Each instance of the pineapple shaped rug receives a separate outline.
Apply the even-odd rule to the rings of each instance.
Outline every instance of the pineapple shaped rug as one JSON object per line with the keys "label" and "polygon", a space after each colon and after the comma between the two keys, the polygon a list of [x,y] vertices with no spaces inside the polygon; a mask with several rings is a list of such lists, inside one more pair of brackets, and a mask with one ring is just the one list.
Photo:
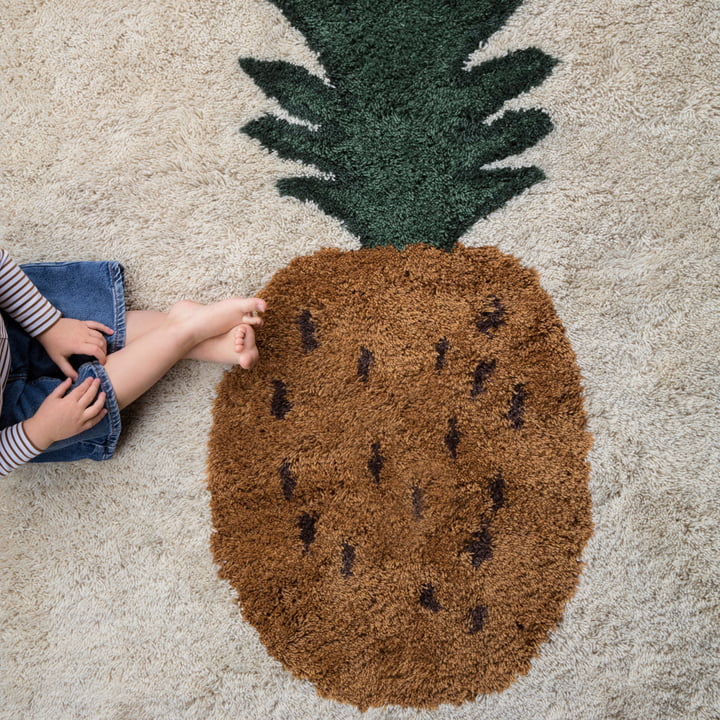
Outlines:
{"label": "pineapple shaped rug", "polygon": [[321,695],[364,708],[389,704],[418,707],[461,702],[506,688],[529,668],[578,583],[583,549],[591,533],[586,433],[579,370],[561,323],[535,272],[493,247],[466,248],[456,242],[469,227],[544,177],[540,168],[493,165],[534,145],[553,129],[547,113],[537,109],[499,112],[506,101],[532,89],[551,73],[556,61],[536,48],[522,49],[466,69],[467,56],[506,22],[522,0],[274,0],[320,58],[327,81],[287,63],[242,58],[241,65],[263,91],[304,124],[267,115],[243,130],[283,158],[304,162],[300,177],[280,179],[279,192],[309,202],[338,219],[358,237],[363,248],[349,252],[329,249],[296,259],[274,276],[262,293],[269,306],[258,342],[262,359],[253,371],[231,370],[219,384],[210,443],[208,476],[214,527],[212,547],[222,575],[237,591],[245,618],[254,625],[268,651],[297,676],[312,681]]}

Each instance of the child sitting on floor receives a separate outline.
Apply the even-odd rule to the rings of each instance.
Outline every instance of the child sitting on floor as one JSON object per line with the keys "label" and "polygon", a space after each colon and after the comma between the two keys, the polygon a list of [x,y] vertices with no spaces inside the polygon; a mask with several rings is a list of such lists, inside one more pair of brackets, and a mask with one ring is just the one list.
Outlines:
{"label": "child sitting on floor", "polygon": [[207,306],[184,300],[174,305],[167,314],[154,311],[126,311],[123,267],[117,262],[42,263],[19,266],[0,248],[0,476],[29,461],[105,460],[113,456],[120,432],[120,410],[142,395],[182,358],[237,364],[249,370],[258,360],[254,329],[263,323],[258,314],[265,311],[265,301],[255,298],[231,298]]}

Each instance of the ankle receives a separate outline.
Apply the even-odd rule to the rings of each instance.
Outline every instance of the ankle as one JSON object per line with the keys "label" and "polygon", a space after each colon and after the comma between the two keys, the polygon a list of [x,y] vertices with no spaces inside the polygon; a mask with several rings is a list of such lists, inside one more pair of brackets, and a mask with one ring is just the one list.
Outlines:
{"label": "ankle", "polygon": [[193,348],[202,341],[203,338],[197,323],[193,321],[193,319],[182,312],[174,311],[185,301],[181,301],[172,307],[164,323],[164,328],[167,334],[169,342],[182,354],[186,354]]}

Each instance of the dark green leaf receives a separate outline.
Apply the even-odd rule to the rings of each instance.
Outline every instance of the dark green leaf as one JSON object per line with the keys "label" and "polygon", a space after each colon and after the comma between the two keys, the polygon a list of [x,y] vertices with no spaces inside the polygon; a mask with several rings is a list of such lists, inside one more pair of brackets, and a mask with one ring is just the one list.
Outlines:
{"label": "dark green leaf", "polygon": [[261,61],[250,58],[241,58],[239,62],[243,69],[268,96],[276,99],[288,113],[300,119],[316,124],[331,117],[335,107],[335,94],[321,79],[311,74],[304,68],[280,61]]}
{"label": "dark green leaf", "polygon": [[332,176],[332,180],[313,177],[285,178],[278,183],[281,193],[316,203],[323,211],[340,219],[367,246],[429,243],[448,250],[476,220],[489,214],[545,176],[538,168],[488,169],[484,166],[523,152],[544,137],[553,126],[542,110],[511,111],[489,124],[485,119],[498,112],[507,101],[533,89],[549,75],[557,61],[537,48],[530,48],[486,61],[466,72],[463,67],[470,53],[505,24],[522,0],[273,0],[317,54],[331,85],[302,69],[280,62],[242,61],[242,65],[268,95],[274,96],[289,113],[319,125],[318,132],[267,117],[246,126],[246,131],[282,156],[313,165]]}
{"label": "dark green leaf", "polygon": [[301,125],[290,123],[284,120],[271,116],[265,116],[257,120],[252,121],[243,127],[243,131],[251,137],[258,140],[269,149],[277,152],[279,156],[285,159],[296,160],[315,166],[324,171],[331,172],[335,165],[322,154],[322,149],[326,146],[318,142],[318,138],[321,133]]}

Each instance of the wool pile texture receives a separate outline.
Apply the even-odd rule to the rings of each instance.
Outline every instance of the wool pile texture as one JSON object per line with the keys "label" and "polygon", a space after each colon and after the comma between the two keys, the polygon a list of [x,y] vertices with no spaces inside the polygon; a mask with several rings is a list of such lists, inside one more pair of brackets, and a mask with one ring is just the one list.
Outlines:
{"label": "wool pile texture", "polygon": [[[211,445],[213,410],[231,383],[238,416],[269,406],[274,427],[300,422],[303,401],[293,377],[303,362],[317,384],[329,334],[342,346],[349,307],[330,313],[312,301],[334,279],[314,270],[289,294],[282,278],[331,258],[362,258],[361,226],[341,221],[321,199],[306,203],[287,178],[327,180],[243,129],[285,112],[237,59],[286,63],[324,80],[330,74],[301,26],[268,0],[54,0],[0,0],[0,241],[17,262],[114,259],[125,265],[130,308],[165,310],[184,297],[207,303],[231,295],[266,294],[271,299],[256,375],[185,360],[123,414],[123,435],[115,458],[105,463],[27,466],[0,480],[0,719],[41,720],[381,719],[386,720],[712,720],[720,715],[720,594],[718,376],[720,115],[720,10],[711,0],[525,1],[484,41],[467,50],[467,70],[532,47],[554,60],[540,83],[513,92],[496,113],[536,109],[534,141],[496,166],[540,169],[506,203],[472,222],[456,217],[463,251],[500,252],[524,284],[524,305],[509,304],[499,289],[482,293],[473,309],[433,307],[440,328],[419,318],[427,309],[409,301],[392,313],[383,306],[380,277],[367,277],[364,341],[343,353],[346,395],[390,393],[392,376],[448,378],[446,398],[427,400],[437,414],[413,428],[382,412],[371,428],[390,423],[435,445],[440,463],[462,462],[470,447],[468,407],[496,409],[491,417],[507,419],[503,469],[476,445],[483,483],[472,519],[438,501],[465,497],[465,488],[436,486],[387,434],[357,439],[356,460],[373,492],[402,465],[408,482],[381,508],[399,519],[385,536],[373,531],[377,506],[357,507],[358,527],[341,523],[338,508],[360,497],[350,483],[325,497],[306,481],[304,453],[288,447],[285,435],[260,443],[261,422],[243,424],[226,443]],[[448,667],[443,704],[415,702],[422,687],[376,708],[359,686],[378,665],[351,664],[346,643],[374,636],[353,622],[364,606],[343,607],[342,584],[355,583],[367,604],[366,554],[385,552],[399,570],[383,619],[441,620],[443,637],[517,641],[526,659],[495,674],[513,680],[491,687],[469,657]],[[318,650],[324,671],[310,676],[310,637],[283,646],[277,624],[233,585],[241,566],[222,565],[223,527],[237,521],[257,528],[271,508],[259,485],[243,485],[244,514],[222,517],[214,497],[212,455],[233,448],[238,476],[275,482],[274,514],[286,518],[263,528],[276,544],[240,538],[252,599],[267,593],[280,565],[299,575],[293,592],[266,602],[298,609],[333,602],[341,637],[334,668]],[[547,336],[532,339],[546,354],[534,371],[557,370],[544,398],[528,380],[522,395],[504,354],[470,354],[460,341],[462,316],[478,342],[504,342],[501,325],[491,339],[476,324],[498,312],[493,296],[511,313],[530,304]],[[529,447],[515,442],[553,402],[567,408],[562,433],[576,463],[565,495],[544,494],[516,469]],[[527,577],[544,602],[531,610],[519,599],[511,608],[466,589],[500,557],[520,574],[530,570],[507,537],[522,542],[515,500],[546,542],[526,551],[547,560],[556,580]],[[401,564],[420,522],[437,532],[424,564]],[[351,404],[334,403],[323,441],[347,439],[338,424],[353,421]],[[322,677],[353,670],[346,697],[323,685]],[[298,365],[276,365],[281,324]],[[419,328],[406,348],[393,347],[399,323]],[[322,575],[335,578],[334,597],[311,583]],[[410,364],[390,371],[391,357],[402,348]],[[410,644],[397,625],[399,642],[383,649],[402,653]],[[554,468],[558,457],[545,451],[534,455]],[[336,274],[338,303],[348,282]],[[467,395],[449,388],[454,372]],[[414,572],[445,566],[447,575]],[[425,661],[412,653],[403,669]]]}
{"label": "wool pile texture", "polygon": [[574,591],[591,523],[585,456],[589,447],[577,365],[562,327],[535,274],[494,248],[458,248],[452,253],[415,245],[402,253],[392,248],[340,252],[329,250],[298,259],[276,275],[263,293],[269,307],[260,348],[265,361],[256,371],[228,373],[219,389],[210,448],[210,483],[214,523],[213,548],[223,574],[238,591],[245,617],[256,626],[266,647],[292,671],[313,681],[323,694],[364,708],[392,704],[424,708],[472,700],[479,692],[501,691],[530,667],[530,658],[559,620],[566,600]]}

